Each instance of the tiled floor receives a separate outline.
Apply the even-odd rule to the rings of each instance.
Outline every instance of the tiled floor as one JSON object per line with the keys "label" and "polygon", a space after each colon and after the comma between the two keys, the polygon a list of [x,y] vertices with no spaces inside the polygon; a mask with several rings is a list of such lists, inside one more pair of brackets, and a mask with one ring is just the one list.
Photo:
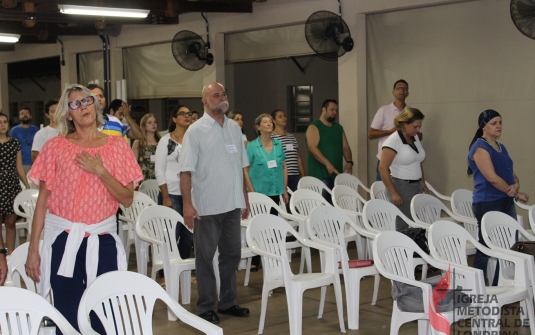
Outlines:
{"label": "tiled floor", "polygon": [[[373,335],[389,334],[390,321],[392,308],[392,301],[390,293],[391,283],[382,277],[377,304],[372,307],[373,278],[364,278],[361,283],[360,312],[360,330],[347,330],[346,334]],[[246,318],[237,318],[220,314],[220,321],[219,326],[223,328],[225,334],[257,334],[259,321],[262,286],[262,271],[252,273],[248,288],[243,286],[245,271],[241,270],[237,274],[238,286],[238,294],[237,301],[240,306],[247,307],[251,310],[251,316]],[[330,286],[327,291],[327,297],[322,320],[317,318],[320,290],[315,288],[304,293],[302,326],[304,335],[316,335],[339,334],[340,332],[333,290]],[[264,334],[289,334],[287,301],[283,287],[274,291],[268,302]],[[156,307],[154,315],[154,335],[161,335],[170,333],[189,334],[199,334],[201,333],[180,322],[171,322],[167,321],[166,307],[160,302]],[[504,323],[501,330],[506,334],[530,335],[529,327],[515,327],[515,320],[520,318],[514,315],[503,317]],[[413,322],[403,326],[400,331],[400,335],[417,334],[417,323]],[[194,284],[192,290],[191,304],[183,306],[188,310],[196,314],[196,303],[197,295]],[[464,328],[456,324],[451,331],[451,335],[470,335],[470,328]],[[299,254],[294,254],[293,261],[291,265],[294,271],[298,271],[299,261]],[[313,269],[319,269],[319,254],[313,254]],[[135,270],[135,255],[132,251],[130,262],[130,270]],[[356,251],[350,248],[350,256],[356,256]],[[344,314],[345,323],[347,328],[347,315]],[[342,286],[343,295],[345,300],[345,293]],[[509,312],[514,312],[510,307]]]}

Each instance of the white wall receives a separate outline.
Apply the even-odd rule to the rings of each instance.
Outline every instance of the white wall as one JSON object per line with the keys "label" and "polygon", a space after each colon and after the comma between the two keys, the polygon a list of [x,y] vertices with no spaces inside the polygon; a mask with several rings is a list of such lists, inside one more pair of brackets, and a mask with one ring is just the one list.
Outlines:
{"label": "white wall", "polygon": [[[494,109],[502,114],[504,123],[503,134],[499,140],[505,144],[515,164],[515,171],[521,180],[521,188],[535,197],[534,168],[535,160],[531,144],[535,142],[535,134],[532,126],[535,121],[533,87],[535,76],[535,42],[518,32],[510,17],[508,0],[486,0],[452,5],[402,11],[368,16],[369,65],[368,80],[368,125],[379,106],[392,102],[392,84],[399,78],[407,79],[410,86],[408,104],[421,110],[426,116],[423,125],[424,140],[423,144],[427,154],[425,165],[426,178],[440,191],[449,194],[457,188],[473,189],[473,180],[466,175],[468,146],[477,128],[477,116],[485,109]],[[373,179],[377,141],[368,141],[368,171],[369,181]]]}

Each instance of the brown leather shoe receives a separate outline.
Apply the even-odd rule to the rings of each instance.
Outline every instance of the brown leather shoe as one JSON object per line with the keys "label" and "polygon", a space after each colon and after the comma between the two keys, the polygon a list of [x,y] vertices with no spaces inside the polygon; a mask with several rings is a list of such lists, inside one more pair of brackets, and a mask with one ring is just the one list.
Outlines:
{"label": "brown leather shoe", "polygon": [[250,315],[250,312],[248,308],[243,308],[237,305],[235,305],[227,309],[218,309],[218,312],[222,314],[229,314],[236,317],[246,317]]}

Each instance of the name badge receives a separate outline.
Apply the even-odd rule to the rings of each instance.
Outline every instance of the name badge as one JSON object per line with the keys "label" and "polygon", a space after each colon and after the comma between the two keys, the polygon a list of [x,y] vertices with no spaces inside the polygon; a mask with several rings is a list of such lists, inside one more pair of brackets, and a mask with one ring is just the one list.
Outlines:
{"label": "name badge", "polygon": [[295,149],[293,144],[286,144],[286,151],[294,151]]}
{"label": "name badge", "polygon": [[230,153],[237,153],[237,149],[235,145],[233,144],[229,144],[231,145],[226,145],[227,152]]}
{"label": "name badge", "polygon": [[269,168],[276,168],[277,166],[277,162],[275,160],[271,160],[267,162],[268,169]]}
{"label": "name badge", "polygon": [[155,162],[155,155],[150,155],[150,160],[151,162]]}

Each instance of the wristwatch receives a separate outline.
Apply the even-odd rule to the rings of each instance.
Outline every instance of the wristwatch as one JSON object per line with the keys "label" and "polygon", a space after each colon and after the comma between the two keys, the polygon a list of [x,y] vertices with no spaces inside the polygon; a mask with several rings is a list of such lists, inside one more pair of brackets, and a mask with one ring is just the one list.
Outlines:
{"label": "wristwatch", "polygon": [[349,160],[351,161],[346,161],[346,163],[350,163],[353,167],[354,164],[353,161]]}
{"label": "wristwatch", "polygon": [[0,254],[3,254],[7,256],[8,250],[7,248],[0,248]]}

